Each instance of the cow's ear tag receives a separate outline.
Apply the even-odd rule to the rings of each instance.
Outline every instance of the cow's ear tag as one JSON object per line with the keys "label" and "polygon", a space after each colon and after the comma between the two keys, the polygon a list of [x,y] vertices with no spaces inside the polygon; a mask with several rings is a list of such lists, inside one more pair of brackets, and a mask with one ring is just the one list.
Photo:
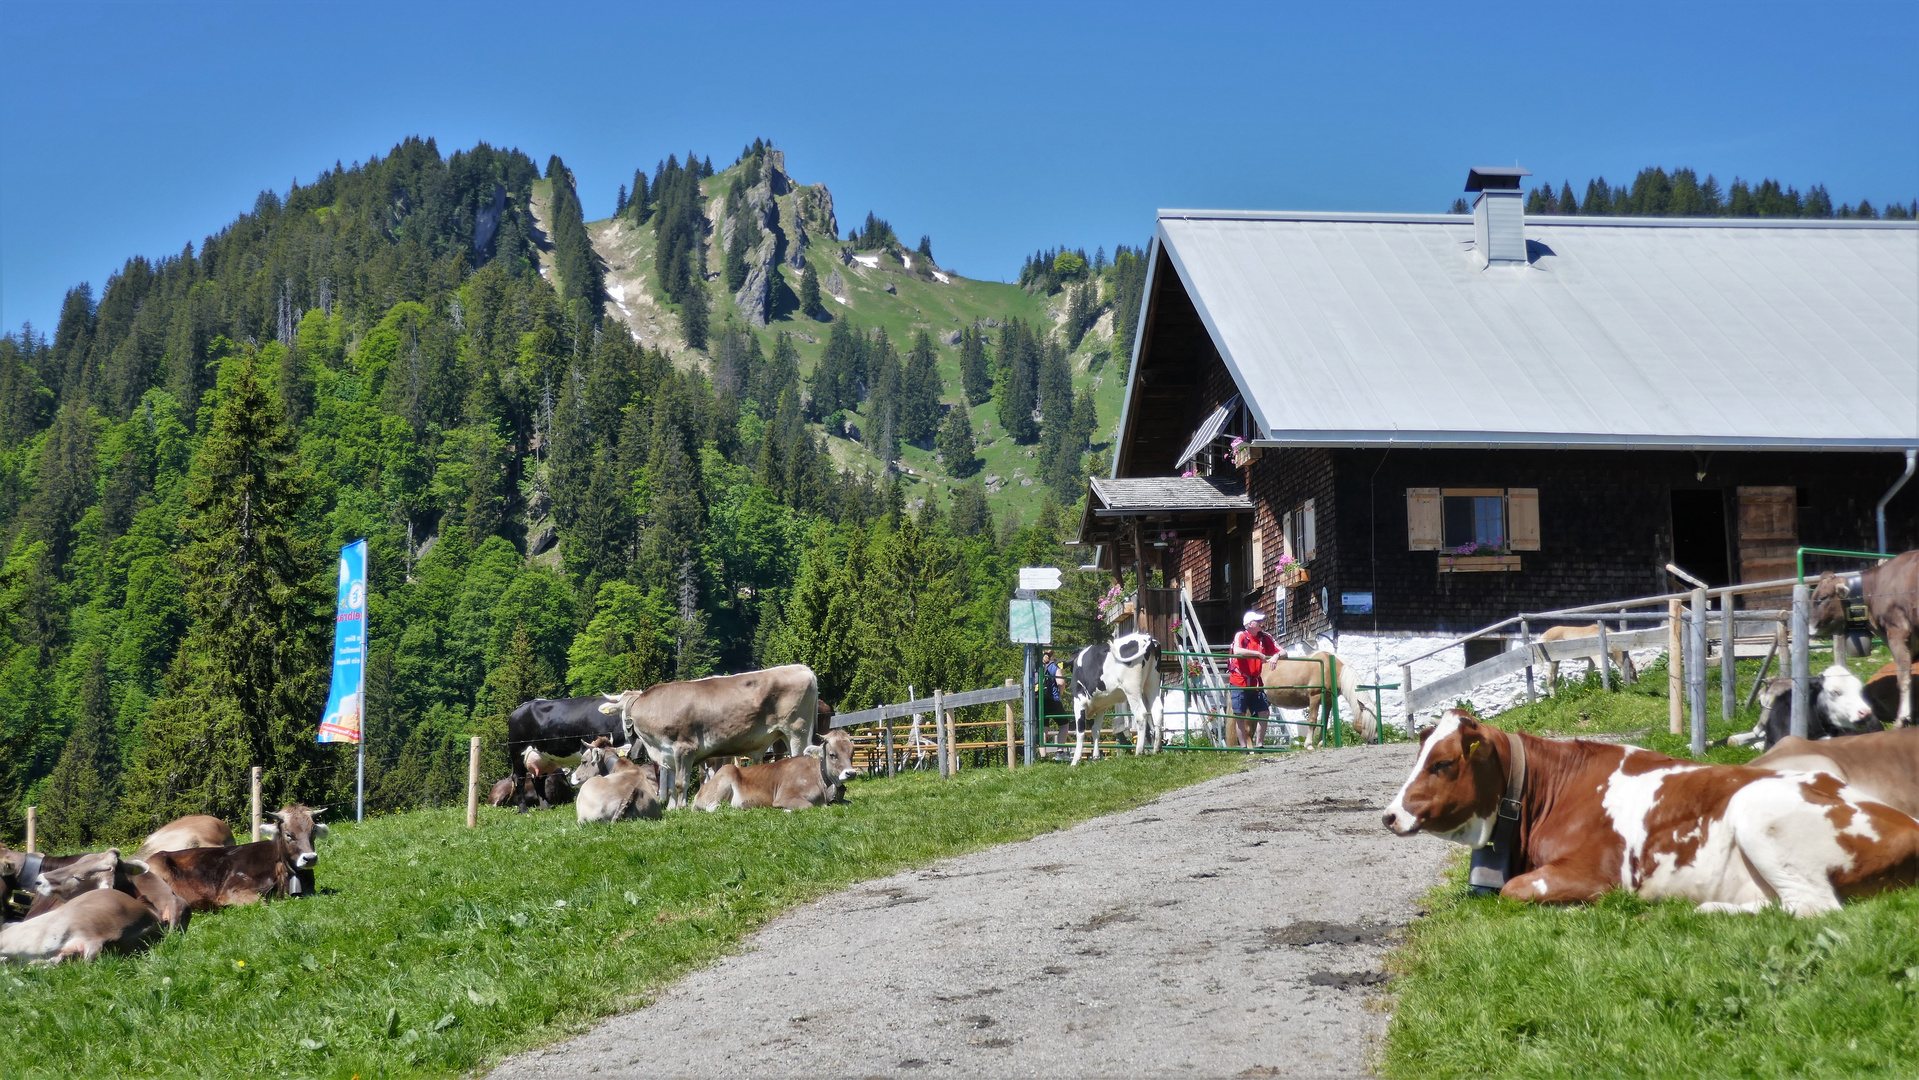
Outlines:
{"label": "cow's ear tag", "polygon": [[1464,746],[1464,755],[1470,757],[1482,743],[1480,739],[1475,737],[1467,739]]}

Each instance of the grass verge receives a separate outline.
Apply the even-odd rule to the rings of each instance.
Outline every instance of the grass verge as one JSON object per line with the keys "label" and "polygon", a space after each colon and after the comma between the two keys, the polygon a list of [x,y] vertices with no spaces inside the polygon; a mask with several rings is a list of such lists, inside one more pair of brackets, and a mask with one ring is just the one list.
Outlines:
{"label": "grass verge", "polygon": [[1381,1068],[1389,1077],[1690,1076],[1810,1077],[1909,1076],[1919,1044],[1919,939],[1910,932],[1919,915],[1919,891],[1887,893],[1816,919],[1797,919],[1775,909],[1752,916],[1702,915],[1681,900],[1652,904],[1618,891],[1591,905],[1555,908],[1469,896],[1462,858],[1446,884],[1430,895],[1431,914],[1416,924],[1409,941],[1395,956],[1397,1004]]}
{"label": "grass verge", "polygon": [[144,956],[50,969],[0,969],[0,1029],[9,1032],[4,1074],[250,1076],[259,1073],[363,1078],[452,1074],[564,1035],[601,1016],[642,1005],[650,993],[730,950],[748,933],[787,907],[845,885],[999,843],[1025,839],[1244,767],[1236,756],[1169,754],[1080,766],[971,770],[952,782],[921,774],[855,783],[848,804],[791,814],[762,811],[670,814],[666,820],[582,828],[568,810],[523,816],[488,808],[478,830],[465,830],[461,810],[429,811],[336,825],[321,848],[319,896],[203,915]]}

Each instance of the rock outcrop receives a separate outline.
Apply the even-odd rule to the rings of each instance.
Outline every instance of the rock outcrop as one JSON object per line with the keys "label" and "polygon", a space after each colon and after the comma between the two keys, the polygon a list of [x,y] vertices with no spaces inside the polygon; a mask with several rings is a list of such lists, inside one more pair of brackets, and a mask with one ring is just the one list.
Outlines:
{"label": "rock outcrop", "polygon": [[839,271],[834,269],[824,283],[827,292],[836,297],[844,298],[846,294],[846,284]]}

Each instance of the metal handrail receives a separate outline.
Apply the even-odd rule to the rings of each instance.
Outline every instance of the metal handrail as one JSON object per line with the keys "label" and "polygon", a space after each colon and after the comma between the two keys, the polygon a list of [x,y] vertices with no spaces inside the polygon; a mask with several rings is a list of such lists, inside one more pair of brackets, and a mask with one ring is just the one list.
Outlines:
{"label": "metal handrail", "polygon": [[1874,559],[1882,562],[1894,558],[1892,554],[1881,552],[1865,552],[1842,549],[1834,549],[1811,547],[1799,547],[1796,554],[1796,567],[1799,575],[1792,583],[1802,585],[1805,581],[1805,555],[1811,554]]}

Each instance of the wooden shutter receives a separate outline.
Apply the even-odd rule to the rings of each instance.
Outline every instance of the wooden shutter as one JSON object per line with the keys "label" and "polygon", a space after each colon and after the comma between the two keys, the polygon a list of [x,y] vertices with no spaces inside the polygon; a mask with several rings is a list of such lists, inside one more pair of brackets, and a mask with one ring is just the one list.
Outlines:
{"label": "wooden shutter", "polygon": [[1508,543],[1512,551],[1540,551],[1540,524],[1537,488],[1513,488],[1506,491]]}
{"label": "wooden shutter", "polygon": [[1438,550],[1442,547],[1443,527],[1443,501],[1439,488],[1408,488],[1407,493],[1408,532],[1409,550]]}
{"label": "wooden shutter", "polygon": [[1281,553],[1290,556],[1297,560],[1299,555],[1294,546],[1294,518],[1292,512],[1286,512],[1281,519]]}
{"label": "wooden shutter", "polygon": [[1263,528],[1256,524],[1251,531],[1251,585],[1256,589],[1262,585],[1263,581],[1264,547],[1263,542]]}
{"label": "wooden shutter", "polygon": [[1315,501],[1309,498],[1305,502],[1301,511],[1302,519],[1302,545],[1305,551],[1301,561],[1311,562],[1316,556],[1316,534]]}
{"label": "wooden shutter", "polygon": [[1737,516],[1740,581],[1750,582],[1792,577],[1796,572],[1796,552],[1798,541],[1796,514],[1797,489],[1790,486],[1742,486],[1737,488],[1738,508]]}

